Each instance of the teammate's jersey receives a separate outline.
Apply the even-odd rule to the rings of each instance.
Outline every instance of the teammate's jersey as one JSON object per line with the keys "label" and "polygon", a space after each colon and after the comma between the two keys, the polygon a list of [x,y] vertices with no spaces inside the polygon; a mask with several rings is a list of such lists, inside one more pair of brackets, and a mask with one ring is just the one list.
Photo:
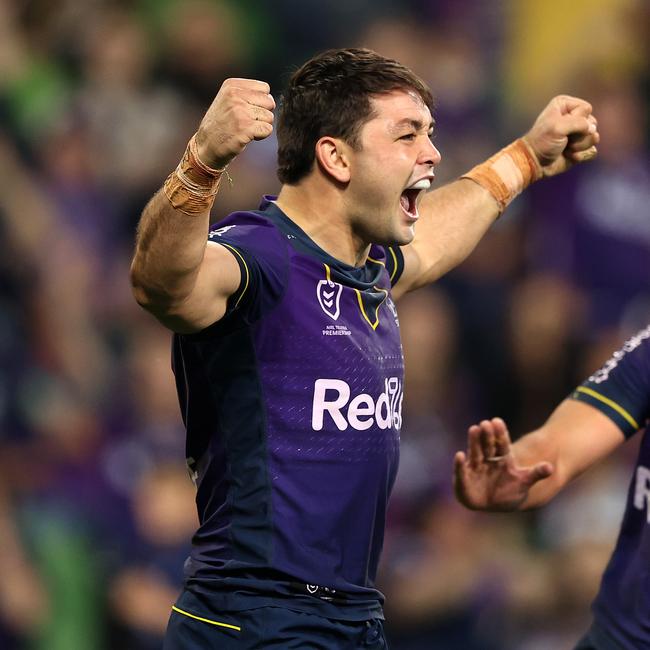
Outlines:
{"label": "teammate's jersey", "polygon": [[[620,648],[632,650],[650,647],[650,436],[647,431],[650,417],[650,326],[635,335],[598,371],[576,389],[572,397],[590,404],[612,419],[628,438],[641,428],[645,428],[637,462],[628,493],[626,508],[617,544],[603,577],[598,595],[593,605],[596,632],[603,638],[599,648]],[[614,643],[608,643],[608,636]]]}
{"label": "teammate's jersey", "polygon": [[209,244],[227,247],[240,265],[242,281],[222,319],[199,334],[174,336],[173,363],[187,437],[187,460],[197,485],[197,503],[200,523],[186,567],[187,587],[221,608],[230,610],[277,603],[342,619],[360,620],[380,616],[383,597],[373,585],[383,539],[387,501],[397,470],[403,382],[403,360],[397,315],[389,290],[402,273],[403,259],[397,247],[372,246],[366,266],[358,268],[339,262],[317,246],[267,198],[259,211],[233,213],[209,232]]}

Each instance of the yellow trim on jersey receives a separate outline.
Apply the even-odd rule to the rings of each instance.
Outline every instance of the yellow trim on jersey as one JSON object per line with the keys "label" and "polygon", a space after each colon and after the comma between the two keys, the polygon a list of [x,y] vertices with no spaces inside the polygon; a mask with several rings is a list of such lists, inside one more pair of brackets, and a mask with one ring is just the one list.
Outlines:
{"label": "yellow trim on jersey", "polygon": [[637,430],[640,428],[636,421],[634,419],[628,412],[615,402],[590,388],[581,386],[576,389],[576,392],[581,392],[591,396],[607,405],[618,413]]}
{"label": "yellow trim on jersey", "polygon": [[[386,247],[387,250],[389,250],[393,260],[394,267],[390,275],[390,281],[392,281],[396,274],[398,269],[398,264],[396,255],[392,248],[393,247]],[[367,260],[375,263],[380,264],[386,268],[388,268],[384,262],[375,259],[368,256]]]}
{"label": "yellow trim on jersey", "polygon": [[324,265],[326,273],[326,280],[329,282],[331,282],[331,274],[330,267],[326,264],[324,262]]}
{"label": "yellow trim on jersey", "polygon": [[384,293],[384,299],[378,304],[376,308],[375,321],[374,323],[371,322],[365,310],[362,299],[361,294],[359,290],[355,288],[354,291],[356,292],[360,309],[365,320],[369,323],[373,330],[375,330],[379,324],[379,309],[388,296],[388,291],[384,289],[378,287],[374,287],[375,289]]}
{"label": "yellow trim on jersey", "polygon": [[246,274],[245,285],[233,308],[236,309],[247,290],[249,285],[249,281],[250,275],[248,267],[245,260],[241,254],[237,249],[230,245],[224,242],[214,242],[219,243],[235,253],[241,260],[244,266],[245,272]]}
{"label": "yellow trim on jersey", "polygon": [[398,264],[396,255],[392,247],[387,247],[390,252],[393,259],[394,267],[394,268],[390,276],[390,279],[391,283],[397,272],[398,268]]}
{"label": "yellow trim on jersey", "polygon": [[206,623],[221,627],[232,629],[237,631],[241,631],[241,627],[221,622],[211,620],[206,618],[200,617],[185,611],[175,606],[172,606],[172,610],[176,612],[186,616],[200,621]]}

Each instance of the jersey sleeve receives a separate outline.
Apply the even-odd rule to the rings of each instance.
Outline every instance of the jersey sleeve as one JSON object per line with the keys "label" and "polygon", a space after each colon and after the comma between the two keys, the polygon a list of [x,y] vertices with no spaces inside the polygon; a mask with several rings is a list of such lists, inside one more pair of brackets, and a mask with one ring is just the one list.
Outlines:
{"label": "jersey sleeve", "polygon": [[258,320],[281,300],[285,292],[288,279],[289,263],[286,240],[271,222],[253,213],[236,213],[210,229],[208,236],[208,245],[219,245],[229,250],[239,265],[241,276],[240,287],[229,297],[226,315],[236,313],[248,324]]}
{"label": "jersey sleeve", "polygon": [[596,372],[572,392],[571,398],[591,405],[607,416],[619,427],[627,438],[646,425],[650,415],[650,326],[631,338]]}

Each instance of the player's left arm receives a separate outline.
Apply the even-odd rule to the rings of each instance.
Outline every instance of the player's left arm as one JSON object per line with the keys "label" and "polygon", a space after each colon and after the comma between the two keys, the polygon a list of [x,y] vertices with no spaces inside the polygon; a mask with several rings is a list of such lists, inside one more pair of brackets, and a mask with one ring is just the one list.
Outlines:
{"label": "player's left arm", "polygon": [[491,225],[515,196],[531,183],[541,178],[561,173],[578,163],[594,158],[600,137],[591,104],[581,99],[563,95],[554,98],[539,115],[532,127],[524,136],[473,169],[458,180],[429,193],[422,198],[419,208],[420,217],[413,242],[401,248],[404,259],[404,270],[393,291],[395,298],[434,281],[459,264],[468,256]]}
{"label": "player's left arm", "polygon": [[512,445],[506,423],[500,418],[486,419],[468,429],[467,452],[458,451],[454,460],[454,485],[457,499],[469,509],[499,511],[522,510],[540,506],[548,502],[571,481],[608,455],[626,439],[624,433],[613,420],[592,405],[571,399],[565,399],[541,427],[527,434]]}
{"label": "player's left arm", "polygon": [[506,423],[499,418],[484,420],[468,429],[467,450],[457,452],[454,462],[454,484],[458,500],[470,509],[493,510],[512,510],[536,507],[549,501],[568,483],[606,456],[647,424],[650,412],[650,325],[633,336],[595,373],[579,386],[555,410],[542,426],[511,444]]}

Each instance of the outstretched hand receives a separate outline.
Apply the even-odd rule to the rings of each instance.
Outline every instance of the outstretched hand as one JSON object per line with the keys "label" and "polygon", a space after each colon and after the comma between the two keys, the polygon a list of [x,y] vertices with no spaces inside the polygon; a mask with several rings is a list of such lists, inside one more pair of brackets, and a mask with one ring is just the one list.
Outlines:
{"label": "outstretched hand", "polygon": [[592,159],[597,155],[597,148],[600,138],[597,128],[597,121],[592,112],[592,105],[581,99],[565,95],[561,95],[552,99],[540,114],[524,139],[531,148],[540,162],[544,176],[553,176],[565,171],[575,164]]}
{"label": "outstretched hand", "polygon": [[494,418],[468,428],[468,444],[467,453],[460,451],[456,453],[454,460],[454,486],[457,499],[468,508],[475,510],[509,511],[517,509],[525,501],[531,487],[537,482],[550,476],[555,470],[550,462],[542,462],[530,467],[519,467],[513,455],[508,430],[504,421],[499,418]]}

